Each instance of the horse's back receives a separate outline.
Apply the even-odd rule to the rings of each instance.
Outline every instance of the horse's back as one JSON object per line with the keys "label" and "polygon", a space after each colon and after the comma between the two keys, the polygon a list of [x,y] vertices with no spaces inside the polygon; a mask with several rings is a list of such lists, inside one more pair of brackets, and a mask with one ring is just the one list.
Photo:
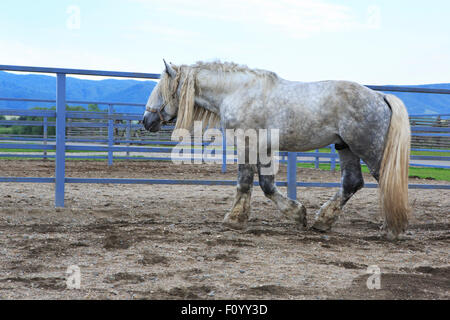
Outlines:
{"label": "horse's back", "polygon": [[280,134],[286,138],[288,148],[302,150],[324,146],[333,143],[338,143],[342,141],[358,144],[365,144],[381,131],[386,131],[389,125],[390,115],[389,108],[383,99],[383,95],[357,83],[348,81],[336,81],[331,80],[316,82],[297,82],[283,81],[279,84],[271,98],[272,109],[270,113],[274,119],[267,119],[276,127],[280,128]]}
{"label": "horse's back", "polygon": [[285,96],[286,94],[292,99],[291,102],[295,103],[299,103],[303,105],[311,105],[311,101],[314,107],[319,107],[323,105],[330,107],[338,103],[340,104],[345,103],[350,106],[355,105],[361,105],[361,100],[382,100],[384,95],[378,92],[372,90],[367,87],[354,82],[342,80],[330,80],[314,82],[298,82],[283,80],[281,80],[274,92],[276,96]]}

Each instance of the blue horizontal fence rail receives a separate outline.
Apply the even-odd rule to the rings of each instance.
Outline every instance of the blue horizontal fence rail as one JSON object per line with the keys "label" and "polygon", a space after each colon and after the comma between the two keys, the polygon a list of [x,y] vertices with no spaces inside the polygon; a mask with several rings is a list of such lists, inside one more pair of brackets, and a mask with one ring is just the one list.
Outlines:
{"label": "blue horizontal fence rail", "polygon": [[[145,104],[115,102],[66,100],[66,76],[70,74],[95,76],[152,79],[160,79],[160,74],[68,69],[10,66],[0,65],[0,70],[18,72],[47,73],[56,74],[56,100],[8,98],[0,97],[0,101],[23,102],[56,103],[56,110],[30,110],[0,109],[0,115],[43,117],[42,121],[17,121],[4,120],[0,121],[0,126],[12,126],[16,125],[44,127],[44,138],[14,137],[0,137],[0,157],[14,157],[56,159],[55,178],[0,177],[0,182],[41,183],[55,183],[55,207],[64,207],[65,183],[118,184],[156,184],[179,185],[217,185],[232,186],[236,185],[236,181],[215,180],[175,180],[153,179],[105,179],[69,178],[65,177],[65,159],[102,159],[107,160],[109,165],[113,164],[114,159],[151,160],[171,160],[170,156],[146,157],[114,156],[114,152],[126,152],[171,153],[171,147],[179,143],[170,141],[137,141],[129,139],[114,139],[114,129],[120,128],[128,130],[141,128],[141,124],[134,124],[131,122],[141,120],[141,114],[123,113],[114,113],[114,106],[124,106],[145,108]],[[287,164],[287,181],[279,181],[276,185],[288,188],[288,196],[292,199],[296,199],[296,187],[325,187],[334,188],[339,187],[340,183],[309,183],[297,182],[297,163],[311,163],[311,160],[298,160],[298,157],[305,158],[311,158],[317,169],[321,163],[331,164],[331,170],[335,170],[336,166],[340,161],[333,145],[328,152],[279,152],[280,162]],[[108,130],[107,139],[66,139],[66,129],[71,127],[98,128],[104,128]],[[442,94],[450,94],[450,90],[389,86],[367,86],[373,90],[395,92],[408,92]],[[417,126],[412,128],[412,135],[446,137],[450,136],[450,128]],[[92,104],[107,106],[107,112],[65,111],[67,104],[87,105]],[[22,149],[44,151],[43,155],[1,153],[1,149]],[[226,147],[226,140],[222,139],[221,148],[217,152],[222,153],[222,171],[226,172],[227,156],[230,152]],[[450,189],[450,185],[437,185],[411,184],[410,189]],[[431,160],[450,161],[450,157],[442,156],[412,156],[411,160]],[[73,155],[69,153],[76,152],[104,152],[108,155]],[[66,143],[85,143],[83,142],[107,144],[103,146],[69,145]],[[50,139],[47,135],[48,127],[56,127],[56,137]],[[419,151],[450,152],[447,150],[422,149],[412,149]],[[143,145],[142,147],[114,146],[118,143],[125,144]],[[377,184],[366,184],[365,188],[376,188]],[[43,142],[44,144],[27,144],[19,142]],[[18,143],[1,144],[1,141],[13,141]],[[75,122],[68,122],[67,119],[80,120]],[[96,120],[105,122],[90,122],[85,120]],[[449,117],[450,113],[438,116]],[[50,156],[46,151],[55,151]],[[190,156],[181,160],[192,160]],[[200,144],[204,148],[210,144]],[[115,123],[119,120],[127,123]],[[55,117],[55,121],[48,120]],[[232,163],[236,161],[233,156]],[[324,162],[321,158],[328,159]],[[446,166],[439,166],[445,168],[450,168]],[[439,115],[428,115],[434,117]],[[230,153],[236,155],[235,151]]]}

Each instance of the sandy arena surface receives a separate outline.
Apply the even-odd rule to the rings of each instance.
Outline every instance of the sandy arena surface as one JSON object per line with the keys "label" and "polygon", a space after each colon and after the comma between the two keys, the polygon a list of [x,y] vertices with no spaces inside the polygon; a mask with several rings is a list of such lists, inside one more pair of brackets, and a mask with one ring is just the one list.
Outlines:
{"label": "sandy arena surface", "polygon": [[[376,189],[365,189],[357,193],[347,205],[343,215],[331,232],[322,234],[311,231],[299,231],[294,223],[281,216],[259,188],[254,188],[251,218],[247,229],[240,232],[222,227],[221,221],[232,205],[235,187],[204,186],[119,185],[66,185],[66,209],[55,210],[53,205],[54,189],[53,184],[0,184],[0,299],[449,299],[450,277],[449,241],[450,237],[450,190],[410,190],[410,199],[415,213],[407,233],[400,241],[390,242],[380,237],[379,208]],[[67,177],[195,179],[235,180],[236,169],[231,165],[228,174],[221,174],[219,166],[205,165],[197,166],[150,162],[118,162],[111,168],[100,162],[71,161],[67,163]],[[2,161],[0,165],[0,176],[19,176],[54,177],[54,163],[50,161]],[[298,188],[298,198],[308,208],[308,221],[311,226],[316,210],[333,195],[336,189],[312,188]],[[340,174],[310,169],[299,169],[300,181],[338,182]],[[81,290],[68,290],[66,286],[66,269],[74,264],[81,269]],[[368,278],[367,267],[377,265],[381,271],[381,290],[368,290],[366,283]],[[443,183],[436,181],[411,179],[411,183]],[[285,180],[285,168],[281,169],[279,180]],[[365,182],[374,182],[368,175]]]}

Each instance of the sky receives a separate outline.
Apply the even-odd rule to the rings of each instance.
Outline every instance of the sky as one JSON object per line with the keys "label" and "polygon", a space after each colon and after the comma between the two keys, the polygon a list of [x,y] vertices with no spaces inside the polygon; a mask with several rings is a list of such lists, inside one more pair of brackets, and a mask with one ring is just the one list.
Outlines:
{"label": "sky", "polygon": [[349,0],[345,1],[325,0],[231,0],[225,1],[203,0],[34,0],[1,0],[0,5],[0,64],[157,73],[163,70],[163,58],[176,64],[190,64],[200,61],[230,61],[256,68],[274,71],[285,79],[303,81],[336,80],[350,80],[365,84],[407,84],[450,83],[450,1],[444,0],[417,1],[413,0]]}

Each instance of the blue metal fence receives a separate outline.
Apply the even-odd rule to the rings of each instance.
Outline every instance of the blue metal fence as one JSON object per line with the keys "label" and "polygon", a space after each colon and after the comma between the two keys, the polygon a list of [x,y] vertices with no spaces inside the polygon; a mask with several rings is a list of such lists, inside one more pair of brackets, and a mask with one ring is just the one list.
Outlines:
{"label": "blue metal fence", "polygon": [[[113,107],[121,105],[144,108],[144,104],[123,103],[95,101],[66,101],[66,78],[67,74],[115,77],[152,79],[159,79],[159,75],[155,74],[86,70],[44,68],[13,66],[0,66],[0,70],[13,71],[51,73],[56,74],[56,100],[43,100],[8,98],[0,98],[0,100],[17,101],[56,103],[56,111],[42,110],[24,110],[0,109],[0,115],[31,116],[42,117],[43,121],[0,121],[0,125],[15,125],[44,126],[44,138],[0,138],[0,140],[11,140],[18,143],[6,144],[0,144],[0,149],[17,149],[44,150],[43,155],[21,155],[8,153],[0,154],[0,157],[15,157],[34,158],[39,157],[56,159],[55,178],[0,177],[0,182],[45,183],[55,183],[55,207],[64,207],[65,183],[127,184],[209,185],[236,185],[236,181],[210,180],[173,180],[151,179],[99,179],[65,178],[65,162],[67,158],[78,159],[107,159],[108,165],[112,165],[114,159],[165,160],[170,160],[170,157],[114,157],[114,152],[134,152],[171,153],[171,147],[159,147],[163,145],[173,145],[177,142],[159,141],[139,141],[129,140],[118,140],[114,140],[114,128],[124,128],[128,131],[139,126],[130,123],[141,120],[141,114],[131,114],[115,113]],[[335,169],[338,158],[334,146],[330,146],[330,153],[315,152],[305,153],[283,152],[279,153],[281,163],[287,163],[287,181],[276,182],[278,186],[288,187],[288,196],[292,199],[296,199],[296,187],[340,187],[339,183],[307,183],[297,182],[297,163],[312,161],[298,160],[298,156],[313,158],[316,169],[322,163],[331,164],[331,170]],[[103,127],[108,129],[107,139],[66,139],[66,127]],[[450,90],[387,86],[367,86],[373,90],[430,93],[439,94],[450,94]],[[412,127],[413,135],[449,137],[450,133],[450,128],[422,127]],[[93,112],[66,111],[67,103],[74,104],[96,104],[109,106],[106,113]],[[107,156],[77,155],[66,155],[66,151],[88,151],[107,152]],[[411,160],[431,160],[450,161],[450,157],[440,156],[412,156]],[[409,188],[436,189],[450,189],[450,185],[436,185],[414,184]],[[222,171],[226,171],[227,156],[226,139],[222,143]],[[93,119],[107,121],[104,123],[80,122],[67,123],[67,119]],[[56,139],[47,138],[47,128],[56,125]],[[71,142],[78,143],[90,142],[106,144],[105,146],[83,145],[67,145]],[[123,143],[141,145],[151,145],[146,147],[115,146],[116,143]],[[127,120],[128,124],[116,124],[114,120]],[[377,184],[366,184],[366,188],[376,188]],[[48,150],[56,151],[55,155],[47,155]],[[45,144],[24,144],[30,142],[42,142]],[[55,122],[49,122],[48,118],[56,118]],[[320,158],[330,159],[322,162]],[[449,166],[437,166],[443,168],[450,168]],[[450,114],[442,115],[448,118]],[[429,149],[419,149],[424,152]],[[440,151],[433,149],[429,151]]]}

